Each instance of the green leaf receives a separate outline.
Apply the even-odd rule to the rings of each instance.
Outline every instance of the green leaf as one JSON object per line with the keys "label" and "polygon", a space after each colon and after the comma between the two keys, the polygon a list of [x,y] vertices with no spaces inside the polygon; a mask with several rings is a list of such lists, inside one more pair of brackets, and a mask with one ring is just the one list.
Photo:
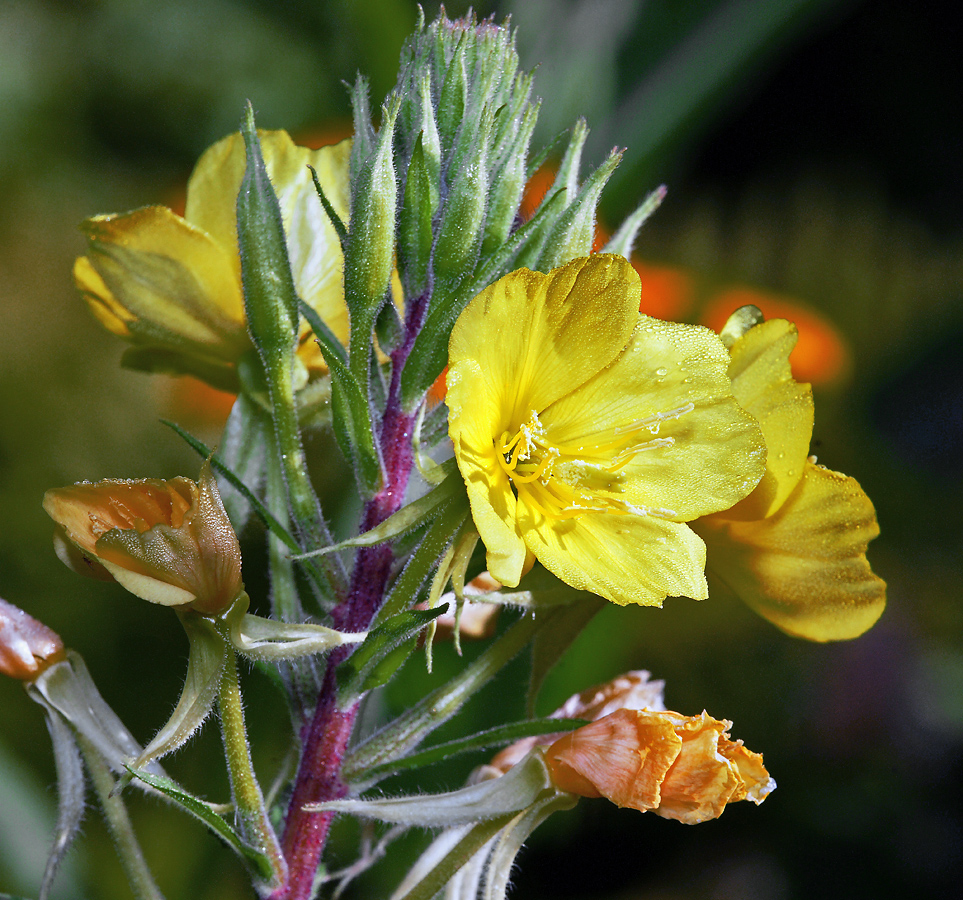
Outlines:
{"label": "green leaf", "polygon": [[516,622],[478,657],[447,682],[427,695],[355,749],[346,757],[342,769],[343,776],[348,780],[355,780],[359,772],[402,758],[435,730],[457,713],[468,700],[484,687],[524,648],[540,629],[558,614],[558,608],[550,608],[534,616],[525,615]]}
{"label": "green leaf", "polygon": [[430,610],[410,610],[391,617],[370,632],[364,642],[338,669],[338,704],[343,709],[353,704],[366,692],[387,682],[408,657],[414,648],[414,639],[429,623],[447,610],[446,604],[438,608]]}
{"label": "green leaf", "polygon": [[484,781],[455,791],[436,794],[366,799],[345,799],[305,805],[306,810],[317,811],[330,810],[412,827],[453,827],[499,817],[507,813],[516,813],[530,806],[543,792],[552,788],[552,781],[541,752],[536,749],[502,776]]}
{"label": "green leaf", "polygon": [[461,754],[505,745],[527,737],[566,732],[589,723],[586,719],[540,718],[521,721],[491,728],[467,737],[442,743],[425,750],[358,773],[358,779],[364,784],[366,789],[382,779],[399,772],[425,767]]}
{"label": "green leaf", "polygon": [[274,873],[269,858],[245,844],[232,826],[221,816],[214,811],[209,803],[191,794],[170,778],[157,775],[134,766],[128,766],[128,773],[159,791],[195,818],[204,823],[210,830],[249,864],[262,881],[270,881]]}
{"label": "green leaf", "polygon": [[301,559],[333,552],[352,547],[368,547],[383,543],[393,538],[409,533],[426,524],[441,505],[450,502],[459,492],[461,480],[455,469],[454,460],[446,465],[448,476],[439,486],[406,506],[374,528],[354,538],[349,539],[332,546],[323,548],[298,555],[294,559]]}

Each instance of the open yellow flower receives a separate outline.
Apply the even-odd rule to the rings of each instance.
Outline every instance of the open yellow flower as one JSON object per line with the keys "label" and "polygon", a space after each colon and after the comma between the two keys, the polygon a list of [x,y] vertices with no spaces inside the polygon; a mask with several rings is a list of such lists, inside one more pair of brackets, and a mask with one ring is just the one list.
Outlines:
{"label": "open yellow flower", "polygon": [[455,457],[467,487],[474,523],[487,548],[488,570],[500,583],[514,587],[534,557],[566,583],[620,603],[659,605],[668,594],[705,598],[705,546],[685,522],[734,505],[753,489],[764,471],[765,451],[758,425],[734,400],[727,371],[728,355],[718,336],[704,328],[658,321],[639,314],[640,278],[625,259],[607,254],[576,260],[546,275],[521,269],[504,277],[474,298],[457,320],[450,340],[447,403]]}
{"label": "open yellow flower", "polygon": [[873,505],[855,480],[816,464],[808,455],[813,425],[813,402],[810,388],[793,380],[788,357],[796,342],[795,325],[777,318],[760,324],[746,309],[733,316],[722,335],[731,346],[730,374],[736,398],[760,423],[769,452],[766,473],[753,493],[731,509],[711,516],[692,525],[708,545],[708,566],[756,611],[789,634],[819,641],[846,639],[860,635],[875,623],[885,607],[885,583],[872,572],[865,555],[868,544],[879,532]]}
{"label": "open yellow flower", "polygon": [[56,543],[58,555],[67,565],[83,574],[108,575],[137,596],[160,605],[189,608],[205,615],[218,615],[230,607],[242,592],[240,546],[223,506],[209,463],[205,463],[198,483],[182,477],[166,480],[107,480],[46,491],[43,507],[60,527]]}
{"label": "open yellow flower", "polygon": [[[122,214],[98,216],[85,221],[82,227],[88,238],[88,254],[75,262],[74,279],[96,317],[105,327],[135,344],[125,355],[125,365],[149,370],[193,374],[222,389],[237,390],[235,363],[250,345],[246,329],[236,227],[236,201],[246,163],[244,142],[237,133],[214,144],[202,155],[188,183],[186,209],[183,219],[165,207],[153,206]],[[343,296],[342,273],[343,259],[337,235],[317,196],[308,165],[314,166],[324,191],[342,220],[347,220],[349,208],[348,162],[351,141],[315,150],[296,146],[285,131],[264,131],[259,134],[267,169],[279,200],[295,286],[300,296],[311,305],[340,340],[348,340],[348,315]],[[301,357],[309,370],[325,370],[323,360],[305,325],[301,337]]]}

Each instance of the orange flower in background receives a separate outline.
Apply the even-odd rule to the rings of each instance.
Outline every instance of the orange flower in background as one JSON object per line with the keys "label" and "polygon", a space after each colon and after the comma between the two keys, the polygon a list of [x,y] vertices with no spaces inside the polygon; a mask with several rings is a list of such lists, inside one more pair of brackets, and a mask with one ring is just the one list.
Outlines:
{"label": "orange flower in background", "polygon": [[704,712],[698,716],[684,716],[672,711],[621,709],[559,738],[544,753],[554,783],[559,789],[590,798],[606,797],[618,806],[652,812],[690,825],[719,817],[728,803],[748,799],[759,805],[776,786],[759,755],[747,750],[740,741],[729,740],[730,722],[712,718]]}
{"label": "orange flower in background", "polygon": [[51,665],[66,658],[66,652],[61,639],[55,632],[14,605],[0,598],[0,673],[25,681],[32,681]]}
{"label": "orange flower in background", "polygon": [[138,597],[166,606],[187,607],[205,615],[217,615],[230,607],[242,591],[240,546],[223,506],[209,463],[205,463],[198,483],[182,477],[166,480],[107,480],[46,491],[43,507],[60,527],[55,539],[58,556],[73,570],[98,577],[110,576]]}
{"label": "orange flower in background", "polygon": [[794,323],[798,331],[798,342],[790,358],[793,374],[797,380],[817,385],[831,384],[845,377],[850,367],[850,354],[842,336],[830,320],[795,298],[770,293],[747,287],[730,287],[714,295],[700,317],[701,323],[719,333],[733,312],[743,306],[752,305],[760,309],[767,319],[785,319]]}

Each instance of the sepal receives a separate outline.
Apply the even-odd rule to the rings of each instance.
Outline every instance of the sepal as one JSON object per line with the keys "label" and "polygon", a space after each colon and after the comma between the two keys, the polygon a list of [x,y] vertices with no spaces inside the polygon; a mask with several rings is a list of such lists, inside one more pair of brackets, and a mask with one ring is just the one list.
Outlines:
{"label": "sepal", "polygon": [[265,618],[247,613],[249,598],[243,593],[233,607],[224,617],[228,627],[228,635],[232,647],[247,658],[260,661],[274,661],[289,660],[326,652],[340,645],[362,642],[367,636],[367,632],[345,633],[328,627],[310,623],[284,622]]}

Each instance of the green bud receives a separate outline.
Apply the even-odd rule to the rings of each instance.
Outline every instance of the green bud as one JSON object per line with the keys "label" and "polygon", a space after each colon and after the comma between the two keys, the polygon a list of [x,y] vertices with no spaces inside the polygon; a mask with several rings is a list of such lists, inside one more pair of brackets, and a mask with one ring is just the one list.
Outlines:
{"label": "green bud", "polygon": [[437,181],[433,182],[423,148],[423,141],[419,135],[408,170],[404,199],[399,221],[398,250],[398,263],[403,279],[406,297],[416,297],[426,286],[433,236],[433,219],[438,202]]}
{"label": "green bud", "polygon": [[597,206],[604,187],[622,158],[622,152],[613,150],[607,159],[591,175],[583,185],[577,196],[557,221],[547,241],[537,266],[538,270],[545,272],[564,264],[577,257],[589,255],[593,242]]}
{"label": "green bud", "polygon": [[266,169],[254,123],[253,109],[248,105],[242,130],[247,152],[247,164],[237,201],[237,221],[245,310],[252,339],[267,370],[272,373],[291,370],[299,324],[297,293],[293,282],[279,204]]}
{"label": "green bud", "polygon": [[[520,126],[514,135],[515,139],[493,177],[490,204],[485,225],[485,232],[482,248],[482,255],[490,254],[505,242],[514,224],[527,180],[526,162],[528,150],[538,113],[538,106],[530,106],[523,112]],[[496,129],[510,117],[503,106],[496,117]]]}
{"label": "green bud", "polygon": [[383,106],[383,122],[368,159],[363,162],[356,178],[352,179],[351,211],[345,253],[345,298],[351,319],[350,352],[352,369],[363,383],[367,382],[367,367],[372,345],[372,331],[374,319],[386,296],[394,263],[395,226],[397,186],[392,147],[394,130],[400,104],[396,97]]}

